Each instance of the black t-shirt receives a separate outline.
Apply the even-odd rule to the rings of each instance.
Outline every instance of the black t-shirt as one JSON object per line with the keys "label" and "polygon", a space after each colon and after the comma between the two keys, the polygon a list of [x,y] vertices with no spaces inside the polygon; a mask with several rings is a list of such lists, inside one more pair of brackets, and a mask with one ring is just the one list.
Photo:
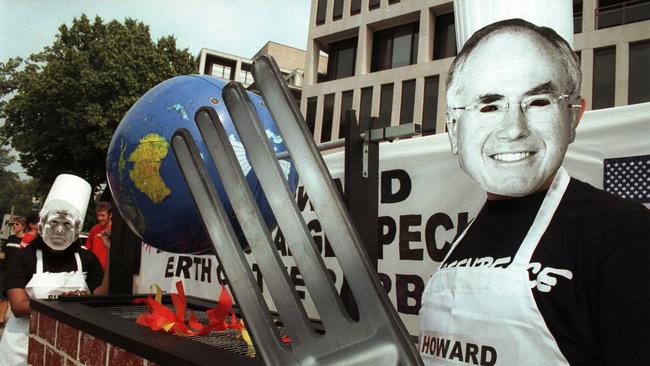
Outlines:
{"label": "black t-shirt", "polygon": [[15,234],[11,234],[8,238],[6,243],[3,248],[5,255],[4,264],[0,268],[0,273],[4,273],[8,264],[11,260],[20,250],[19,244],[21,243],[21,238],[18,238]]}
{"label": "black t-shirt", "polygon": [[[13,234],[8,237],[6,242],[7,244],[10,243],[16,244],[20,244],[21,240],[21,238],[20,238],[14,234]],[[6,248],[6,243],[5,245]]]}
{"label": "black t-shirt", "polygon": [[101,284],[104,272],[102,267],[96,256],[90,251],[81,248],[81,244],[78,240],[65,250],[59,253],[53,251],[43,242],[40,236],[32,241],[28,246],[24,248],[14,257],[9,265],[4,277],[4,284],[3,289],[5,292],[9,289],[16,288],[24,288],[31,279],[36,270],[36,250],[39,249],[43,252],[43,271],[54,273],[76,271],[77,267],[74,253],[79,252],[85,279],[88,287],[91,293]]}
{"label": "black t-shirt", "polygon": [[[650,211],[638,203],[617,198],[580,181],[572,179],[547,229],[536,248],[528,268],[534,299],[545,322],[567,360],[573,365],[650,365],[650,264]],[[484,266],[507,267],[511,262],[532,223],[545,195],[544,191],[526,197],[500,201],[487,201],[465,236],[443,266]]]}

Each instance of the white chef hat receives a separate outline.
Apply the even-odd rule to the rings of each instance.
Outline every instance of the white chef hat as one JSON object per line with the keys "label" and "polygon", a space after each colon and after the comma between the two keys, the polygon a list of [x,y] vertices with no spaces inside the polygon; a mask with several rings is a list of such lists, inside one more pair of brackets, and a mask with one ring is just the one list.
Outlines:
{"label": "white chef hat", "polygon": [[454,0],[454,7],[456,38],[457,45],[459,51],[474,32],[494,22],[514,18],[520,18],[538,26],[544,26],[552,29],[567,41],[569,45],[573,45],[573,5],[572,0]]}
{"label": "white chef hat", "polygon": [[82,226],[86,213],[91,193],[91,186],[87,181],[77,176],[68,174],[60,174],[55,180],[51,188],[40,212],[41,219],[50,212],[64,210],[80,219],[80,227]]}

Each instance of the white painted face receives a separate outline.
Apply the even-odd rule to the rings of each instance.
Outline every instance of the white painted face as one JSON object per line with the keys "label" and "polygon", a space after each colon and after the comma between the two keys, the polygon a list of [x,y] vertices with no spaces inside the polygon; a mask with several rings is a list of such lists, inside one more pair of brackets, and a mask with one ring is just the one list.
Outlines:
{"label": "white painted face", "polygon": [[56,251],[62,251],[66,249],[77,239],[79,234],[78,221],[76,217],[66,212],[57,211],[47,214],[45,220],[40,221],[39,230],[44,242],[52,249]]}
{"label": "white painted face", "polygon": [[[449,106],[454,107],[476,106],[473,110],[450,110],[449,114],[448,129],[453,153],[458,154],[461,167],[490,196],[523,196],[547,188],[561,164],[568,146],[574,140],[577,115],[575,110],[567,108],[570,101],[556,98],[566,93],[567,77],[556,50],[546,41],[539,36],[529,32],[504,32],[491,35],[480,43],[472,52],[457,74],[458,91],[449,93]],[[530,110],[526,115],[520,106],[521,101],[531,102],[531,109],[549,100],[555,102],[541,117],[531,118]],[[508,105],[507,111],[499,111],[494,107]]]}

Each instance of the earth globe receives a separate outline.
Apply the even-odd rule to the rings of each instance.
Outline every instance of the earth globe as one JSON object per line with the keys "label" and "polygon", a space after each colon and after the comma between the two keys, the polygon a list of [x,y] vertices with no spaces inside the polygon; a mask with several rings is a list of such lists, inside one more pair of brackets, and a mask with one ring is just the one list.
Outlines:
{"label": "earth globe", "polygon": [[[266,225],[270,228],[275,224],[275,220],[223,101],[222,92],[225,82],[214,77],[202,75],[188,75],[173,78],[158,84],[142,96],[128,111],[116,129],[107,153],[107,179],[116,207],[130,228],[146,243],[156,248],[173,253],[195,254],[209,252],[212,246],[171,147],[171,138],[177,129],[186,128],[191,133],[226,211],[230,215],[232,223],[241,245],[246,248],[247,244],[219,179],[218,174],[194,121],[195,112],[203,106],[212,106],[219,116],[228,135],[243,172],[264,218]],[[271,146],[278,153],[286,151],[284,142],[261,97],[249,92],[250,97],[262,122]],[[290,187],[295,190],[299,178],[290,160],[284,159],[279,162]]]}

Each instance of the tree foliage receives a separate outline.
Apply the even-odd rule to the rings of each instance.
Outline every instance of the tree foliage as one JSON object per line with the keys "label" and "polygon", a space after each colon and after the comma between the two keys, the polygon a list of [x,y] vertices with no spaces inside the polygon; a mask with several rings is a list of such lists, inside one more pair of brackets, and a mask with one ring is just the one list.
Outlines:
{"label": "tree foliage", "polygon": [[32,198],[35,188],[33,181],[20,181],[18,174],[6,169],[15,161],[14,157],[10,155],[10,150],[5,147],[0,147],[0,217],[4,214],[12,211],[16,214],[25,215],[31,210],[31,204]]}
{"label": "tree foliage", "polygon": [[20,162],[28,174],[38,180],[42,187],[48,187],[59,173],[70,173],[84,177],[96,188],[105,180],[105,165],[107,149],[113,133],[121,119],[138,98],[155,85],[174,76],[193,73],[195,68],[193,58],[186,49],[178,49],[174,36],[161,37],[157,42],[152,41],[148,26],[129,17],[122,23],[115,20],[105,23],[98,16],[92,23],[83,13],[79,19],[75,18],[71,26],[61,25],[54,43],[25,60],[14,58],[0,64],[0,96],[10,96],[9,101],[0,105],[0,116],[6,117],[6,123],[0,130],[0,135],[20,153]]}

